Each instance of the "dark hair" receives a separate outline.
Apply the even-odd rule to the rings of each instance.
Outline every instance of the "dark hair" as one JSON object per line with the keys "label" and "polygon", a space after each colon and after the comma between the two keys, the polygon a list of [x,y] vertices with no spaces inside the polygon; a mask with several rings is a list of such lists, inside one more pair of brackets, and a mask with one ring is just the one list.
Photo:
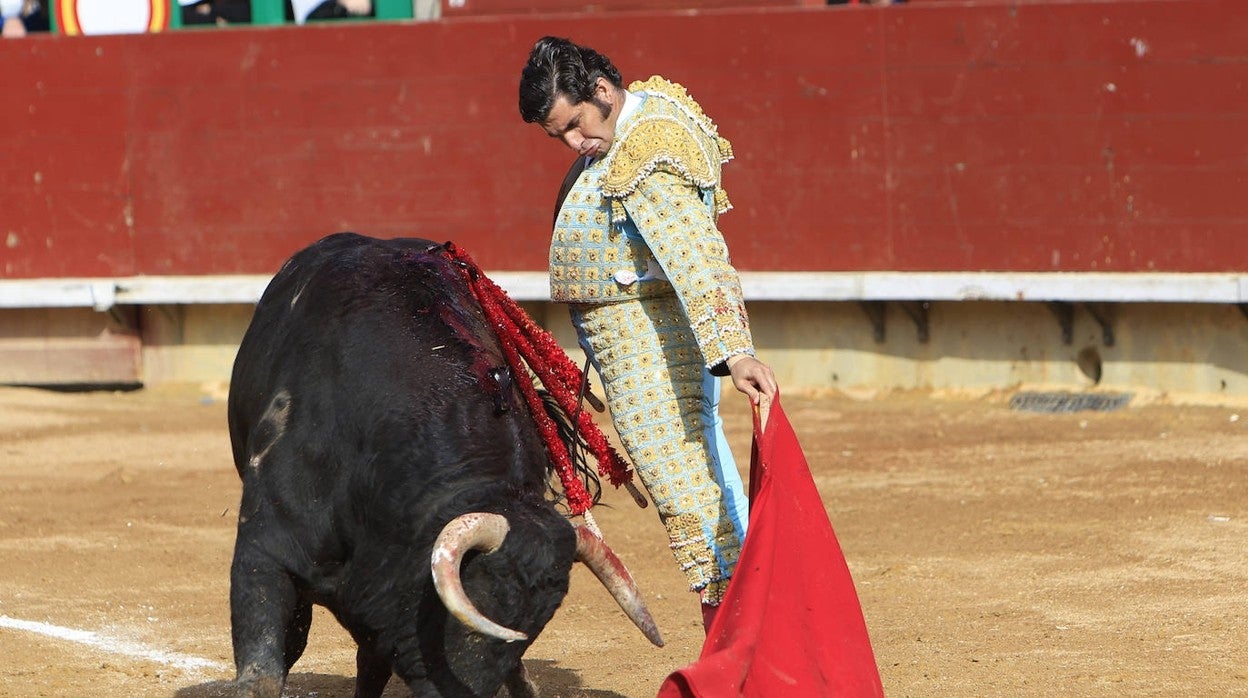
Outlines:
{"label": "dark hair", "polygon": [[622,87],[622,78],[610,59],[592,49],[574,44],[569,39],[547,36],[537,41],[522,72],[519,88],[519,107],[524,122],[532,123],[544,121],[548,116],[556,99],[561,95],[567,98],[570,104],[575,105],[590,99],[599,77],[604,77],[617,88]]}

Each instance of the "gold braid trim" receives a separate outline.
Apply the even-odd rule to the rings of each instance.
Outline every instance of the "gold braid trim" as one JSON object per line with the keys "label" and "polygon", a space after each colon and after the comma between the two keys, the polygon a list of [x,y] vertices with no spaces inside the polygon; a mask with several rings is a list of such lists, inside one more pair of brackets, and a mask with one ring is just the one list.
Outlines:
{"label": "gold braid trim", "polygon": [[626,217],[621,200],[635,191],[639,182],[660,168],[682,177],[700,189],[714,191],[716,213],[721,214],[731,209],[731,204],[721,184],[721,166],[733,158],[732,146],[728,140],[718,135],[716,126],[680,84],[670,82],[659,76],[653,76],[647,80],[634,82],[628,87],[631,92],[642,92],[662,102],[655,108],[647,104],[618,136],[617,145],[608,155],[605,164],[606,173],[602,181],[602,193],[611,200],[612,221],[620,221]]}

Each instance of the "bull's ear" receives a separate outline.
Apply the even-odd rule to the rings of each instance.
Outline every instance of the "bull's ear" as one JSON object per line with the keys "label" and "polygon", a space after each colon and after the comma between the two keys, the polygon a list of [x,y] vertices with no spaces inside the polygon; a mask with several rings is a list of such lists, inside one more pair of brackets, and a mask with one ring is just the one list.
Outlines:
{"label": "bull's ear", "polygon": [[460,569],[464,554],[469,550],[481,550],[487,554],[495,552],[503,543],[509,530],[509,522],[500,514],[475,512],[462,515],[446,524],[438,536],[432,552],[431,569],[435,588],[444,605],[453,616],[470,628],[484,635],[509,642],[528,640],[526,634],[497,624],[485,617],[469,599],[461,584]]}
{"label": "bull's ear", "polygon": [[576,526],[577,540],[577,548],[576,559],[584,563],[606,587],[626,614],[649,640],[658,647],[664,646],[664,642],[653,618],[645,604],[636,583],[627,569],[606,543],[589,529],[583,526]]}

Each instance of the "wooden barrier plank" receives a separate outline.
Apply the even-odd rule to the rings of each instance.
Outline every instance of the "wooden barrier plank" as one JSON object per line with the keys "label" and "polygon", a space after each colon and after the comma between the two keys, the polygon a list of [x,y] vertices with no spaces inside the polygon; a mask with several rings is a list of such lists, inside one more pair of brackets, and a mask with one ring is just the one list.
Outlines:
{"label": "wooden barrier plank", "polygon": [[102,313],[87,309],[64,309],[32,308],[4,311],[5,321],[0,329],[0,384],[139,384],[142,380],[142,344],[135,323],[136,311],[132,308],[117,308],[111,313]]}

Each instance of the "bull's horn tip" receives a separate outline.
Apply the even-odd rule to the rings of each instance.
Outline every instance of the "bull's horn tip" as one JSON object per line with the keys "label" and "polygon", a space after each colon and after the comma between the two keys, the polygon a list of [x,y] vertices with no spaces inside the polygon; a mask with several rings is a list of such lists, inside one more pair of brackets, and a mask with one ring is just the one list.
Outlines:
{"label": "bull's horn tip", "polygon": [[644,634],[651,643],[657,647],[661,648],[665,646],[665,642],[657,628],[652,628],[645,632]]}

